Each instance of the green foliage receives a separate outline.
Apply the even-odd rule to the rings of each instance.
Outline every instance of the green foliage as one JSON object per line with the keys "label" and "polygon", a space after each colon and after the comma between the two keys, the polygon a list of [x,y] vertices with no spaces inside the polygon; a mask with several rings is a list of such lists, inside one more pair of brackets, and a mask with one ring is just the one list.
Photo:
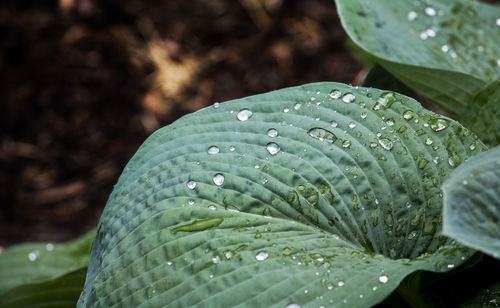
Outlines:
{"label": "green foliage", "polygon": [[471,132],[452,120],[426,110],[415,100],[396,93],[332,83],[316,83],[218,104],[189,115],[158,131],[146,141],[125,169],[103,213],[93,250],[86,284],[80,304],[101,306],[146,304],[156,307],[168,302],[171,306],[285,306],[291,304],[306,305],[365,306],[380,302],[396,288],[406,275],[417,270],[443,272],[461,264],[472,252],[437,233],[441,224],[440,184],[453,168],[484,147]]}
{"label": "green foliage", "polygon": [[[467,307],[494,305],[500,301],[497,278],[486,280],[479,277],[499,263],[471,249],[478,249],[497,258],[500,252],[500,147],[481,152],[500,143],[500,7],[467,0],[450,1],[336,0],[342,23],[350,37],[347,43],[361,62],[374,65],[363,86],[384,89],[360,88],[329,82],[309,84],[213,105],[183,118],[153,134],[141,147],[123,172],[103,211],[89,261],[88,251],[92,235],[66,245],[26,245],[10,249],[0,256],[0,283],[0,307],[74,306],[88,265],[85,287],[77,304],[81,307],[135,306],[224,307],[234,306],[277,307],[319,306],[358,307],[381,305],[425,307],[436,304]],[[398,93],[424,97],[464,123],[467,128],[452,119],[424,109],[416,100]],[[478,282],[468,294],[460,284],[463,277],[468,291],[472,281]],[[454,288],[462,290],[459,301]]]}
{"label": "green foliage", "polygon": [[0,303],[0,307],[28,307],[43,304],[49,306],[74,306],[77,301],[85,280],[85,274],[91,246],[95,233],[92,231],[77,240],[64,244],[26,244],[15,246],[0,254]]}
{"label": "green foliage", "polygon": [[500,7],[469,0],[448,1],[440,0],[429,3],[423,0],[413,1],[336,0],[339,14],[344,28],[354,42],[368,53],[376,57],[382,66],[418,93],[435,103],[450,114],[459,116],[465,113],[468,104],[482,88],[500,77],[500,28],[497,21],[500,15]]}
{"label": "green foliage", "polygon": [[467,245],[500,259],[500,152],[500,147],[496,147],[470,159],[454,171],[443,186],[444,200],[443,216],[444,222],[443,233]]}

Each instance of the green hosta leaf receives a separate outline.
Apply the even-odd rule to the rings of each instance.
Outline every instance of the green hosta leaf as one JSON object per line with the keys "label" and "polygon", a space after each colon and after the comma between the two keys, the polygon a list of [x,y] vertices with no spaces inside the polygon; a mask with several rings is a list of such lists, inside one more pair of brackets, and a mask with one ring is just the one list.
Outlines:
{"label": "green hosta leaf", "polygon": [[443,185],[444,200],[443,217],[444,221],[443,228],[443,233],[469,246],[482,251],[500,259],[500,146],[490,150],[470,159],[451,174],[449,179]]}
{"label": "green hosta leaf", "polygon": [[9,290],[0,296],[0,307],[6,308],[9,307],[20,307],[24,308],[31,307],[75,307],[83,287],[87,270],[87,266],[70,272],[56,278],[37,283],[25,284]]}
{"label": "green hosta leaf", "polygon": [[282,307],[289,305],[362,307],[375,304],[391,293],[405,276],[417,270],[446,271],[460,264],[470,256],[471,251],[449,239],[438,235],[441,227],[441,205],[440,188],[443,178],[459,163],[485,148],[469,131],[454,121],[425,110],[414,100],[398,94],[374,89],[356,88],[336,83],[317,83],[268,93],[215,105],[187,116],[153,134],[142,146],[126,167],[104,210],[92,252],[87,281],[79,305],[100,306],[176,306],[227,307],[231,306]]}
{"label": "green hosta leaf", "polygon": [[415,97],[415,93],[404,84],[400,80],[396,78],[381,66],[377,64],[369,71],[363,83],[363,87],[369,87],[397,92],[411,97]]}
{"label": "green hosta leaf", "polygon": [[343,26],[353,41],[366,51],[376,56],[385,68],[416,91],[452,114],[461,116],[465,111],[467,105],[482,87],[500,77],[500,20],[500,7],[468,0],[448,1],[440,0],[429,2],[422,0],[415,1],[379,0],[336,0]]}
{"label": "green hosta leaf", "polygon": [[488,308],[498,308],[500,304],[500,281],[489,286],[485,289],[479,292],[478,293],[475,298],[474,298],[459,306],[461,308],[473,308],[477,307]]}
{"label": "green hosta leaf", "polygon": [[65,244],[25,244],[14,246],[8,249],[0,255],[0,289],[0,297],[8,290],[25,284],[36,283],[51,280],[67,273],[87,266],[89,258],[89,254],[92,242],[95,235],[94,230],[79,239]]}
{"label": "green hosta leaf", "polygon": [[478,134],[482,141],[489,145],[495,146],[500,144],[500,79],[498,79],[478,94],[475,98],[473,104],[470,105],[464,117],[464,123],[476,133]]}

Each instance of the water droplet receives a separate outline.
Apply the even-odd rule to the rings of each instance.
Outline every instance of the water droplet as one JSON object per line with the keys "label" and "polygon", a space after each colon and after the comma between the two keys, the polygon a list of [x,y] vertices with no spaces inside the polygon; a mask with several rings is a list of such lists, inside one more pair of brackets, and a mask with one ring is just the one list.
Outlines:
{"label": "water droplet", "polygon": [[213,181],[215,185],[219,186],[223,185],[224,181],[224,177],[221,173],[217,173],[213,178]]}
{"label": "water droplet", "polygon": [[256,259],[259,261],[263,261],[267,259],[269,255],[267,255],[269,254],[263,251],[259,252],[256,256]]}
{"label": "water droplet", "polygon": [[331,98],[336,99],[340,98],[342,94],[339,90],[334,89],[334,90],[331,91],[329,95]]}
{"label": "water droplet", "polygon": [[411,10],[408,14],[408,19],[409,21],[413,21],[417,18],[418,14],[416,12],[412,11]]}
{"label": "water droplet", "polygon": [[233,252],[229,250],[228,250],[224,252],[224,255],[226,259],[231,259],[233,255]]}
{"label": "water droplet", "polygon": [[240,110],[237,115],[237,118],[241,121],[246,121],[251,118],[253,114],[250,110],[245,108],[245,109]]}
{"label": "water droplet", "polygon": [[334,143],[337,139],[336,135],[333,133],[327,130],[320,128],[316,128],[311,128],[308,132],[308,134],[312,137],[317,139],[321,141],[326,141],[332,143]]}
{"label": "water droplet", "polygon": [[365,119],[367,116],[367,114],[365,113],[361,113],[360,117],[363,119]]}
{"label": "water droplet", "polygon": [[427,29],[425,33],[426,33],[428,37],[435,37],[436,35],[436,34],[435,30],[431,29]]}
{"label": "water droplet", "polygon": [[330,126],[334,128],[336,128],[338,125],[338,123],[334,121],[332,121]]}
{"label": "water droplet", "polygon": [[413,231],[409,233],[407,237],[410,241],[411,240],[415,238],[417,234],[417,232],[415,231]]}
{"label": "water droplet", "polygon": [[385,149],[387,150],[391,150],[393,147],[393,142],[388,139],[384,139],[386,138],[382,139],[379,139],[378,143]]}
{"label": "water droplet", "polygon": [[291,110],[288,108],[284,108],[283,111],[285,113],[287,113]]}
{"label": "water droplet", "polygon": [[347,148],[349,148],[351,146],[352,142],[349,140],[345,140],[344,142],[343,140],[342,147]]}
{"label": "water droplet", "polygon": [[233,152],[237,149],[233,146],[230,146],[229,150],[232,152]]}
{"label": "water droplet", "polygon": [[446,53],[447,52],[449,51],[449,46],[448,45],[445,45],[441,46],[441,51]]}
{"label": "water droplet", "polygon": [[500,26],[500,18],[496,19],[496,25],[499,26]]}
{"label": "water droplet", "polygon": [[220,104],[219,102],[215,102],[213,105],[213,106],[215,109],[219,108]]}
{"label": "water droplet", "polygon": [[301,108],[302,104],[298,103],[296,104],[295,104],[294,108],[295,110],[299,110]]}
{"label": "water droplet", "polygon": [[409,110],[408,110],[403,113],[403,117],[405,120],[409,120],[413,118],[414,116],[414,115],[413,111]]}
{"label": "water droplet", "polygon": [[168,260],[167,265],[171,266],[173,264],[170,260],[169,262]]}
{"label": "water droplet", "polygon": [[339,288],[340,287],[344,286],[345,283],[343,281],[339,281],[338,284]]}
{"label": "water droplet", "polygon": [[476,149],[476,144],[474,143],[472,143],[469,147],[470,150],[472,151]]}
{"label": "water droplet", "polygon": [[188,204],[192,206],[193,205],[195,204],[195,201],[191,199],[188,201]]}
{"label": "water droplet", "polygon": [[32,262],[36,260],[39,254],[39,252],[37,251],[33,251],[29,253],[28,256],[29,260]]}
{"label": "water droplet", "polygon": [[267,150],[271,155],[275,155],[280,152],[280,148],[279,145],[273,142],[269,143],[268,143],[266,147]]}
{"label": "water droplet", "polygon": [[386,275],[383,275],[379,276],[379,281],[382,283],[387,283],[388,281],[388,276]]}
{"label": "water droplet", "polygon": [[426,7],[425,9],[425,13],[429,16],[435,16],[436,14],[436,10],[434,8],[430,7]]}
{"label": "water droplet", "polygon": [[219,148],[216,146],[210,146],[208,149],[208,154],[213,155],[218,154],[219,152]]}
{"label": "water droplet", "polygon": [[345,94],[344,94],[342,98],[342,101],[345,103],[350,103],[354,102],[356,98],[355,95],[349,92]]}
{"label": "water droplet", "polygon": [[455,265],[453,264],[449,264],[448,263],[447,268],[451,269],[455,267]]}
{"label": "water droplet", "polygon": [[356,127],[356,123],[352,122],[349,124],[349,128],[353,129],[354,128]]}
{"label": "water droplet", "polygon": [[292,253],[292,250],[290,248],[286,247],[283,249],[283,255],[288,256]]}
{"label": "water droplet", "polygon": [[385,109],[391,107],[391,106],[395,101],[396,99],[393,92],[385,92],[381,94],[373,108],[375,111],[379,110],[383,108]]}
{"label": "water droplet", "polygon": [[293,303],[291,304],[289,304],[285,307],[288,308],[300,308],[300,305]]}
{"label": "water droplet", "polygon": [[436,118],[438,119],[432,119],[430,123],[431,129],[437,132],[441,131],[445,129],[449,126],[449,121],[445,119],[441,118]]}
{"label": "water droplet", "polygon": [[192,190],[196,187],[197,183],[195,181],[191,180],[190,179],[187,183],[187,187]]}
{"label": "water droplet", "polygon": [[47,243],[46,246],[46,250],[49,251],[49,252],[54,250],[55,246],[51,243]]}
{"label": "water droplet", "polygon": [[217,257],[212,258],[212,262],[215,264],[221,263],[219,262],[221,261],[219,256],[215,256]]}

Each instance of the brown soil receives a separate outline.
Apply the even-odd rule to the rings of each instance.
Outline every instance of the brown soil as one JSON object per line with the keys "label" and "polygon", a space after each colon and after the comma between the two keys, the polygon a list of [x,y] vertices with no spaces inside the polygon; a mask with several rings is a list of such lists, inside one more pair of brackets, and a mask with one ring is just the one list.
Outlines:
{"label": "brown soil", "polygon": [[144,1],[136,0],[59,0],[19,1],[11,0],[0,3],[0,107],[0,247],[28,241],[63,241],[71,239],[95,227],[108,195],[126,163],[149,134],[184,115],[213,103],[294,85],[317,81],[334,81],[357,84],[365,72],[344,47],[345,35],[338,18],[333,0],[281,1],[233,0],[155,0]]}

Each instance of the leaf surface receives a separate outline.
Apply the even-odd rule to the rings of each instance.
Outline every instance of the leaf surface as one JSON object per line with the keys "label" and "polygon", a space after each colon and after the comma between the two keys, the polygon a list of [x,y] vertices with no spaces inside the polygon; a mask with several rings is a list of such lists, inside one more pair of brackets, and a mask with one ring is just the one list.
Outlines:
{"label": "leaf surface", "polygon": [[471,158],[453,172],[443,185],[444,200],[443,217],[443,233],[467,245],[500,259],[500,146]]}
{"label": "leaf surface", "polygon": [[23,244],[12,247],[0,254],[0,277],[7,277],[7,279],[0,279],[0,295],[6,291],[24,284],[46,281],[60,276],[64,274],[87,266],[89,259],[89,254],[92,242],[96,232],[92,231],[76,240],[68,243],[60,244],[54,244],[50,243],[44,244]]}
{"label": "leaf surface", "polygon": [[427,1],[368,0],[336,0],[339,14],[344,28],[353,41],[366,51],[378,58],[381,65],[413,89],[451,114],[461,116],[466,110],[467,103],[471,101],[481,88],[500,77],[500,19],[500,7],[469,0],[450,1],[438,0],[429,5]]}
{"label": "leaf surface", "polygon": [[486,148],[471,132],[452,120],[426,110],[415,100],[396,93],[332,83],[316,83],[217,104],[189,115],[154,133],[141,147],[124,170],[104,210],[92,252],[85,288],[79,306],[179,306],[222,307],[237,306],[276,307],[317,306],[356,307],[369,306],[381,301],[394,290],[405,276],[417,270],[446,271],[464,262],[470,255],[470,250],[440,235],[442,200],[439,193],[443,178],[468,157]]}

